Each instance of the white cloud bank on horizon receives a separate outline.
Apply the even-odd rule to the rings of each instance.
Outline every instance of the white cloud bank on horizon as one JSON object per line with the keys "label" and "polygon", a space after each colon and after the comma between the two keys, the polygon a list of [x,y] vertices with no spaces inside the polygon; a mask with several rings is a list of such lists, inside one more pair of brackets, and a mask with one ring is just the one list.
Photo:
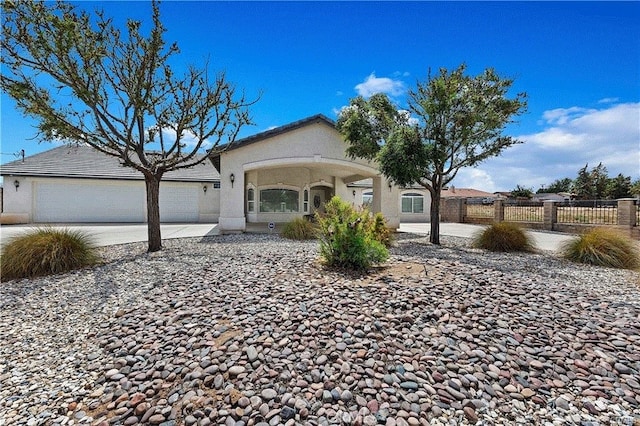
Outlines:
{"label": "white cloud bank on horizon", "polygon": [[406,90],[404,81],[384,77],[376,77],[375,73],[371,73],[365,80],[363,83],[359,83],[355,87],[356,92],[361,96],[367,98],[377,93],[384,93],[392,97],[400,96],[405,93]]}
{"label": "white cloud bank on horizon", "polygon": [[454,182],[455,186],[474,188],[491,192],[513,190],[518,184],[536,191],[542,185],[548,185],[555,180],[567,177],[572,179],[576,177],[579,169],[588,163],[590,169],[602,162],[611,178],[621,173],[635,180],[640,177],[640,103],[609,104],[601,109],[574,107],[549,110],[543,113],[541,125],[545,127],[540,132],[516,136],[525,143],[507,149],[500,157],[488,160],[475,168],[468,168],[460,171]]}

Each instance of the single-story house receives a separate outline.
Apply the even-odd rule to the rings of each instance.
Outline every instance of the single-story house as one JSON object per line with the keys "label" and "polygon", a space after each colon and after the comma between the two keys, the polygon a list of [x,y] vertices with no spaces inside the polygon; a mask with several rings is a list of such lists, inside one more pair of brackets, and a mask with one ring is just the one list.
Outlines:
{"label": "single-story house", "polygon": [[[373,163],[362,159],[350,159],[345,152],[347,146],[336,129],[333,121],[322,115],[317,115],[236,141],[224,151],[196,167],[166,173],[160,187],[160,217],[162,222],[218,222],[221,232],[245,231],[247,223],[281,223],[322,210],[325,203],[335,194],[357,206],[367,204],[372,211],[384,213],[390,227],[397,227],[401,221],[429,221],[430,195],[425,189],[404,189],[390,184]],[[61,146],[3,165],[0,171],[4,181],[2,223],[146,222],[146,200],[143,176],[133,169],[121,166],[118,158],[110,157],[87,146]]]}
{"label": "single-story house", "polygon": [[493,193],[491,193],[471,188],[458,188],[452,185],[442,190],[441,195],[441,199],[456,198],[462,198],[466,199],[471,202],[482,203],[492,203],[496,197]]}

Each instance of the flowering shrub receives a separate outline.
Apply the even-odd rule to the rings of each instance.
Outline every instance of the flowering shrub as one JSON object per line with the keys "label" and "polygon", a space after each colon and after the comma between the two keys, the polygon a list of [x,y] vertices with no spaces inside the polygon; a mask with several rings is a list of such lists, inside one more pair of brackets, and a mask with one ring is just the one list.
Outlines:
{"label": "flowering shrub", "polygon": [[384,225],[384,219],[381,215],[372,217],[367,209],[357,210],[348,203],[343,201],[335,195],[325,206],[325,213],[316,215],[320,231],[320,253],[327,265],[357,269],[365,269],[374,264],[383,262],[388,259],[389,253],[387,248],[381,238],[388,238],[388,232],[384,226],[385,233],[381,232],[381,224]]}

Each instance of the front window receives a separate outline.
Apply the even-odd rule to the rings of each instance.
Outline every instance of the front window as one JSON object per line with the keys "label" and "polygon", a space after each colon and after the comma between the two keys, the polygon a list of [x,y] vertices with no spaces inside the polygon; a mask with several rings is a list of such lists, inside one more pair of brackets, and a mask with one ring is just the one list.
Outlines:
{"label": "front window", "polygon": [[305,189],[303,193],[303,210],[306,214],[309,210],[309,205],[308,207],[309,201],[309,191]]}
{"label": "front window", "polygon": [[250,188],[247,192],[247,206],[248,212],[254,212],[255,208],[255,193],[254,189]]}
{"label": "front window", "polygon": [[402,213],[424,213],[424,198],[421,194],[417,193],[406,193],[408,194],[403,194],[401,199],[402,205]]}
{"label": "front window", "polygon": [[283,189],[267,189],[260,191],[260,212],[266,213],[279,212],[286,213],[299,211],[299,191]]}

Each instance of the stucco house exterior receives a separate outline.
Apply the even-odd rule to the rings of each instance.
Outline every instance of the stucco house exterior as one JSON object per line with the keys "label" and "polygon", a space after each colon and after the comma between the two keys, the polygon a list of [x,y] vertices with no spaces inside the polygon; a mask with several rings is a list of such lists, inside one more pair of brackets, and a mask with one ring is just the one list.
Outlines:
{"label": "stucco house exterior", "polygon": [[[424,189],[404,189],[390,184],[379,172],[375,164],[365,160],[348,158],[345,153],[346,145],[335,128],[334,122],[322,115],[316,115],[235,142],[224,151],[197,167],[166,173],[160,187],[160,217],[162,222],[217,222],[221,232],[243,232],[248,223],[281,223],[322,210],[325,203],[335,194],[357,206],[367,203],[372,211],[384,213],[390,227],[395,228],[402,221],[429,221],[430,196]],[[61,146],[50,150],[3,165],[0,172],[4,180],[3,223],[146,222],[146,199],[143,176],[133,169],[122,167],[118,160],[85,146]]]}

